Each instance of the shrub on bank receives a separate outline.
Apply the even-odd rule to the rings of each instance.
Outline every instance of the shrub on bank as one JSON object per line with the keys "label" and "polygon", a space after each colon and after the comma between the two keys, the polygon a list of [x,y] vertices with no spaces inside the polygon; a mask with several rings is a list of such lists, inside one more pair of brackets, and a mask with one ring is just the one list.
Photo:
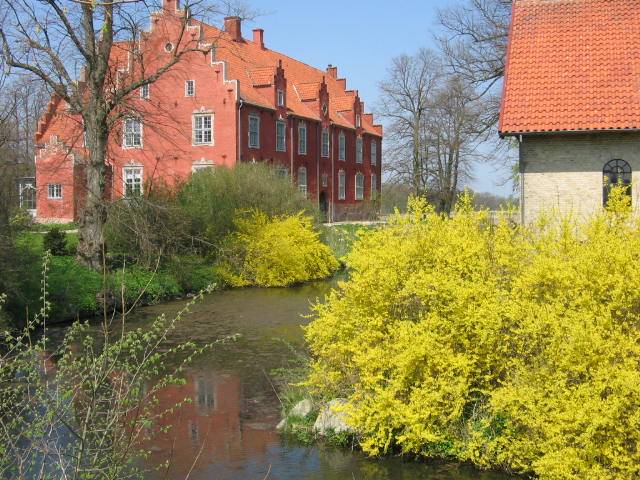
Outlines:
{"label": "shrub on bank", "polygon": [[237,216],[235,222],[237,231],[228,237],[219,266],[219,272],[224,280],[232,286],[243,286],[254,285],[268,287],[287,286],[312,280],[328,277],[338,268],[339,264],[328,247],[320,242],[318,233],[314,230],[312,219],[301,213],[289,216],[271,217],[260,211],[254,210]]}
{"label": "shrub on bank", "polygon": [[105,230],[109,254],[116,258],[130,258],[136,263],[149,269],[156,269],[158,261],[163,262],[168,257],[189,251],[189,240],[186,236],[188,221],[176,202],[174,189],[168,187],[164,185],[154,185],[153,189],[148,190],[147,196],[121,199],[109,204],[107,222]]}
{"label": "shrub on bank", "polygon": [[191,244],[206,252],[218,246],[230,232],[234,231],[236,226],[234,222],[237,211],[258,209],[271,216],[276,215],[295,214],[301,211],[317,219],[319,214],[314,204],[304,197],[292,183],[289,177],[283,177],[271,166],[260,164],[239,164],[232,168],[223,167],[202,171],[192,176],[179,192],[178,197],[181,210],[189,222],[188,233],[191,239]]}
{"label": "shrub on bank", "polygon": [[484,212],[474,212],[469,198],[465,198],[452,219],[437,215],[421,201],[413,202],[408,216],[395,216],[388,227],[363,235],[347,259],[352,271],[350,280],[317,307],[317,318],[305,331],[314,359],[308,384],[326,398],[348,396],[350,421],[360,433],[364,450],[371,454],[400,452],[433,457],[452,457],[482,466],[534,473],[547,479],[636,479],[640,472],[640,415],[637,402],[640,397],[640,269],[640,221],[617,207],[580,225],[567,219],[554,222],[542,220],[530,229],[503,222],[493,225]]}
{"label": "shrub on bank", "polygon": [[135,301],[140,301],[145,304],[155,304],[161,301],[178,297],[183,293],[178,282],[172,274],[164,271],[151,271],[134,265],[114,272],[110,276],[109,285],[115,295],[120,297],[122,292],[124,292],[124,299],[127,305],[132,305]]}

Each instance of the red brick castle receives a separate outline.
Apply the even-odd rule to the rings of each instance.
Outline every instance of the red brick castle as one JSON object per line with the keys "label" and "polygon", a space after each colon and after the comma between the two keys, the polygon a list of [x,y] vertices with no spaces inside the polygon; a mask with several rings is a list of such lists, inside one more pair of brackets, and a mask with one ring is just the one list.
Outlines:
{"label": "red brick castle", "polygon": [[[254,29],[252,41],[242,38],[240,17],[226,17],[223,31],[196,21],[187,28],[190,35],[216,37],[215,47],[208,53],[192,52],[156,82],[142,88],[129,102],[136,114],[120,119],[110,137],[107,160],[107,199],[144,193],[144,189],[158,181],[171,185],[204,168],[230,167],[240,162],[265,162],[289,177],[325,212],[329,220],[361,218],[375,211],[376,199],[380,191],[382,127],[375,124],[355,90],[347,90],[346,80],[339,78],[336,66],[320,70],[265,47],[262,29]],[[70,221],[76,219],[83,203],[83,163],[86,156],[81,118],[70,113],[65,103],[54,96],[39,126],[36,138],[37,217],[41,221]],[[164,0],[162,10],[151,15],[149,32],[144,34],[138,48],[149,58],[170,55],[173,45],[167,42],[166,32],[177,27],[184,12],[179,9],[178,0]],[[111,68],[123,75],[137,68],[130,52],[124,49],[120,55],[115,44]]]}

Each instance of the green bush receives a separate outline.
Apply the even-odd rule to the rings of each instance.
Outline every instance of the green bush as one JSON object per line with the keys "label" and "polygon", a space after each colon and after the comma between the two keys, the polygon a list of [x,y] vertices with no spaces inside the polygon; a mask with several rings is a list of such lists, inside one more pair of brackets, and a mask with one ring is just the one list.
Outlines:
{"label": "green bush", "polygon": [[106,240],[111,257],[127,258],[149,269],[157,268],[157,262],[162,262],[171,256],[179,253],[188,248],[189,240],[187,235],[188,223],[183,213],[176,202],[174,189],[161,185],[155,185],[153,189],[145,196],[121,199],[110,204],[108,213],[106,229]]}
{"label": "green bush", "polygon": [[234,286],[244,286],[253,285],[269,287],[286,286],[330,276],[339,266],[329,247],[320,242],[318,233],[314,230],[311,218],[301,214],[286,216],[270,217],[261,211],[254,210],[237,216],[235,221],[238,232],[229,235],[219,266],[219,272],[224,280]]}
{"label": "green bush", "polygon": [[67,254],[66,233],[57,227],[53,227],[44,235],[43,242],[43,246],[44,250],[49,251],[52,255],[57,256],[63,256]]}
{"label": "green bush", "polygon": [[183,255],[173,257],[168,263],[166,268],[177,281],[182,291],[194,293],[198,292],[213,284],[218,284],[220,281],[215,268],[210,261],[202,257],[194,255]]}
{"label": "green bush", "polygon": [[362,236],[347,259],[352,276],[316,308],[317,317],[305,331],[313,359],[308,385],[325,398],[347,397],[347,418],[361,436],[361,445],[370,455],[397,452],[433,457],[452,457],[482,466],[535,474],[544,479],[635,479],[640,475],[640,289],[640,219],[628,215],[628,202],[613,202],[613,208],[581,224],[565,219],[543,219],[531,227],[516,226],[504,220],[493,226],[486,212],[474,212],[471,199],[463,198],[453,218],[443,217],[416,200],[407,216],[395,216],[388,226]]}
{"label": "green bush", "polygon": [[161,271],[153,272],[137,266],[130,266],[125,269],[119,270],[113,273],[110,278],[110,285],[115,294],[119,297],[121,293],[121,288],[124,288],[124,298],[127,305],[131,305],[139,299],[144,303],[153,304],[160,302],[160,301],[178,297],[183,293],[178,282],[171,274]]}
{"label": "green bush", "polygon": [[235,230],[234,219],[237,211],[258,209],[269,215],[295,214],[302,211],[316,219],[320,217],[313,203],[306,199],[291,182],[290,177],[283,178],[271,167],[259,164],[239,164],[232,168],[218,168],[197,173],[182,187],[178,195],[178,199],[183,213],[190,223],[189,233],[190,237],[190,244],[206,252],[210,252],[218,246],[229,233]]}
{"label": "green bush", "polygon": [[48,278],[49,299],[51,303],[51,310],[50,315],[53,320],[67,320],[99,313],[101,306],[97,295],[103,290],[103,275],[89,268],[79,265],[73,257],[52,257],[50,261],[50,268]]}

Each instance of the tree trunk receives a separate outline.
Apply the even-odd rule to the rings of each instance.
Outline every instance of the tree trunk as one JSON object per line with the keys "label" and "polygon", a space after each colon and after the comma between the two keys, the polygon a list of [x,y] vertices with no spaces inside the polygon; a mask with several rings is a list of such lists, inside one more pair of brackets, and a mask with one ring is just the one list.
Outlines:
{"label": "tree trunk", "polygon": [[108,137],[107,118],[101,119],[94,115],[87,114],[85,120],[86,137],[89,156],[85,165],[86,187],[86,197],[79,216],[77,259],[82,264],[96,270],[101,270],[103,266],[103,256],[106,250],[105,245],[104,229],[106,221],[105,188],[105,165]]}

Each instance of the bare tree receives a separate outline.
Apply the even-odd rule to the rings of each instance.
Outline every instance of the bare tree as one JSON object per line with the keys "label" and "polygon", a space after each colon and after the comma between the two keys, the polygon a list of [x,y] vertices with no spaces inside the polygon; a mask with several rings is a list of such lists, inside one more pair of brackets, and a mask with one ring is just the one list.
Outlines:
{"label": "bare tree", "polygon": [[482,158],[478,148],[487,138],[484,118],[487,108],[487,100],[478,94],[473,84],[460,75],[446,73],[438,56],[432,51],[424,49],[414,56],[405,55],[395,58],[389,71],[389,78],[380,84],[381,96],[378,112],[390,123],[387,127],[386,168],[392,179],[401,184],[409,185],[414,195],[426,196],[433,200],[439,210],[449,214],[462,181],[471,177],[472,163]]}
{"label": "bare tree", "polygon": [[[187,0],[178,13],[172,14],[172,26],[161,33],[173,47],[170,55],[148,53],[141,45],[149,38],[146,29],[151,13],[160,10],[161,4],[148,0],[0,0],[0,4],[7,14],[0,28],[0,43],[5,64],[13,69],[29,72],[41,79],[54,94],[65,103],[71,115],[79,116],[85,134],[88,156],[85,160],[86,200],[79,219],[78,260],[94,269],[100,269],[104,250],[106,163],[109,136],[117,123],[123,116],[131,114],[131,99],[140,87],[153,83],[191,53],[208,53],[214,46],[216,40],[189,35],[188,28],[203,20],[209,20],[230,12],[231,4],[209,2],[205,0]],[[113,62],[129,62],[130,68],[128,73],[113,67]],[[83,81],[77,81],[77,72],[81,67],[86,71]]]}
{"label": "bare tree", "polygon": [[511,12],[512,0],[464,0],[464,3],[444,9],[439,12],[439,21],[445,32],[439,38],[446,64],[452,72],[460,76],[477,88],[480,95],[488,95],[492,100],[484,120],[487,128],[494,126],[497,121],[499,113],[499,93],[495,87],[500,83],[504,75],[507,43]]}
{"label": "bare tree", "polygon": [[389,160],[385,166],[386,170],[394,180],[411,185],[414,194],[422,195],[426,192],[430,173],[429,168],[430,146],[425,128],[429,114],[429,105],[433,100],[438,83],[443,75],[441,60],[432,50],[422,49],[414,56],[403,55],[393,59],[388,74],[388,79],[380,83],[379,88],[381,93],[377,112],[389,122],[386,131],[385,142],[386,156]]}
{"label": "bare tree", "polygon": [[478,146],[485,140],[482,118],[486,108],[486,102],[479,98],[472,86],[461,76],[453,76],[447,78],[438,90],[430,112],[429,121],[426,128],[429,133],[430,141],[433,145],[432,170],[432,195],[435,199],[437,210],[449,214],[453,207],[463,179],[471,177],[472,166],[475,161],[482,159]]}

